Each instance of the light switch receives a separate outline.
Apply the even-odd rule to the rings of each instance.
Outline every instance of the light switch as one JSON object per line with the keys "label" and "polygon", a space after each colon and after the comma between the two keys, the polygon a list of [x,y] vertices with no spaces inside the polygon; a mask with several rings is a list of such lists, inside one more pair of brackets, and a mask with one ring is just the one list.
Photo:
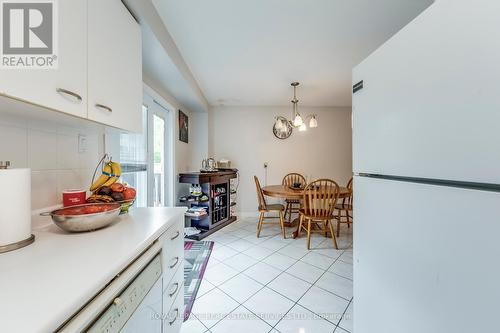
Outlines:
{"label": "light switch", "polygon": [[87,151],[87,139],[86,135],[81,135],[81,133],[78,137],[78,151],[80,154],[88,152]]}

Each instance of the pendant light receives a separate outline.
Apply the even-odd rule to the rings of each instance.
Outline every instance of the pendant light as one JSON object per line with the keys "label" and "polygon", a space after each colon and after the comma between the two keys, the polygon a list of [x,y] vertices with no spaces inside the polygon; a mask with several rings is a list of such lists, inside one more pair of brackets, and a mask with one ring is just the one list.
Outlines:
{"label": "pendant light", "polygon": [[292,104],[292,114],[291,121],[283,117],[279,116],[274,119],[276,119],[274,127],[277,131],[285,131],[289,125],[296,128],[300,131],[306,131],[307,127],[306,123],[308,118],[310,118],[309,123],[309,128],[314,128],[318,127],[318,123],[315,115],[308,115],[304,119],[298,110],[298,103],[299,101],[296,94],[296,90],[300,83],[298,82],[292,82],[291,85],[293,87],[294,91],[293,99],[291,100]]}

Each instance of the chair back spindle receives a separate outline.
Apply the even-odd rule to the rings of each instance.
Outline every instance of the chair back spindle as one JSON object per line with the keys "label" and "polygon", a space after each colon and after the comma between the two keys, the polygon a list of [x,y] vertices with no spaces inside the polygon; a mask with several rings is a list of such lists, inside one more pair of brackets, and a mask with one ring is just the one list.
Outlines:
{"label": "chair back spindle", "polygon": [[296,183],[300,183],[302,188],[303,187],[306,185],[306,181],[305,177],[300,174],[296,173],[289,173],[284,177],[282,181],[282,185],[286,186],[291,187]]}
{"label": "chair back spindle", "polygon": [[353,200],[353,178],[351,177],[346,186],[350,193],[349,196],[342,199],[342,204],[345,206],[352,206]]}
{"label": "chair back spindle", "polygon": [[257,176],[254,176],[254,180],[255,180],[257,196],[259,208],[259,210],[266,210],[267,208],[267,203],[266,203],[264,195],[263,195],[261,186],[259,180]]}
{"label": "chair back spindle", "polygon": [[337,183],[332,180],[326,179],[319,179],[308,184],[304,190],[303,198],[304,204],[304,212],[306,216],[310,216],[312,218],[327,218],[332,216],[339,194],[339,187]]}

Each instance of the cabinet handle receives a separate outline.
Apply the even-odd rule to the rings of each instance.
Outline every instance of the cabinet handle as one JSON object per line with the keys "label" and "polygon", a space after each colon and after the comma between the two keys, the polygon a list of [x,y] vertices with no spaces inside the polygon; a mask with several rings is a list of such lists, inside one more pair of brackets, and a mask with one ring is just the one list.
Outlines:
{"label": "cabinet handle", "polygon": [[169,297],[172,297],[177,291],[179,287],[179,283],[174,283],[175,287],[175,290],[170,293],[169,292]]}
{"label": "cabinet handle", "polygon": [[113,110],[109,107],[105,105],[97,103],[96,102],[95,107],[102,109],[103,109],[109,112],[113,112]]}
{"label": "cabinet handle", "polygon": [[173,325],[175,321],[176,321],[179,314],[179,309],[177,308],[173,311],[175,311],[175,316],[173,320],[169,322],[169,325]]}
{"label": "cabinet handle", "polygon": [[56,91],[61,94],[64,94],[69,95],[75,98],[80,102],[82,101],[82,97],[78,94],[69,90],[61,88],[57,88]]}
{"label": "cabinet handle", "polygon": [[173,263],[173,264],[168,267],[171,268],[172,268],[176,266],[179,261],[179,257],[175,257],[174,260],[175,258],[175,263]]}
{"label": "cabinet handle", "polygon": [[174,240],[178,237],[179,237],[180,233],[181,232],[177,231],[176,235],[169,239]]}

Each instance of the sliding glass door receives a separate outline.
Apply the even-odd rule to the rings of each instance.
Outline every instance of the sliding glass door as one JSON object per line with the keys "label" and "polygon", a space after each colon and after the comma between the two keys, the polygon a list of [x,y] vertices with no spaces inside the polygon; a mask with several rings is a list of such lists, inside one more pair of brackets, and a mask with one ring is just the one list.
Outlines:
{"label": "sliding glass door", "polygon": [[[173,186],[172,164],[173,156],[171,145],[171,129],[170,112],[150,96],[145,93],[142,112],[143,133],[119,133],[120,159],[122,166],[122,180],[137,189],[137,199],[135,205],[139,207],[158,207],[171,205],[171,194]],[[115,136],[110,134],[108,140],[113,143]]]}
{"label": "sliding glass door", "polygon": [[149,206],[157,207],[166,206],[170,204],[169,189],[172,184],[169,184],[170,178],[170,162],[172,159],[172,153],[170,150],[170,135],[169,110],[151,97],[145,94],[144,102],[148,110],[148,165],[150,166],[148,170],[148,183],[152,189],[149,192],[148,202]]}

